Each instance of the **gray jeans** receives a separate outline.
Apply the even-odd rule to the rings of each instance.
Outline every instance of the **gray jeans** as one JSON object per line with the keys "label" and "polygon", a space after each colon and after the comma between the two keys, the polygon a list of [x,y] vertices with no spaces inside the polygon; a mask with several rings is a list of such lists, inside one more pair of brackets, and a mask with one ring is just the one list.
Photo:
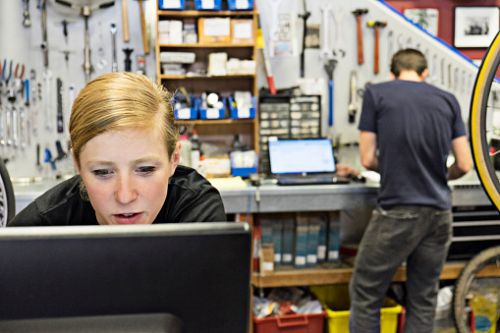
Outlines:
{"label": "gray jeans", "polygon": [[380,333],[380,309],[395,272],[406,259],[407,266],[407,297],[405,333],[430,333],[433,329],[437,293],[440,273],[444,264],[451,240],[452,229],[451,225],[452,217],[451,210],[444,211],[429,207],[417,206],[398,206],[386,211],[381,208],[375,209],[359,248],[350,285],[351,304],[350,313],[350,333]]}

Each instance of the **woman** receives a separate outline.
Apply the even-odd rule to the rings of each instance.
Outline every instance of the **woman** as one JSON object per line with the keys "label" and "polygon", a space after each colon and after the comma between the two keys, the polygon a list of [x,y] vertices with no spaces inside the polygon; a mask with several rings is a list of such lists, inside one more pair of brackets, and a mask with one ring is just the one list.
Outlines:
{"label": "woman", "polygon": [[130,73],[108,73],[93,80],[81,91],[74,103],[70,120],[70,135],[73,157],[78,175],[54,187],[38,198],[17,215],[8,225],[13,226],[84,225],[101,224],[141,224],[183,222],[225,221],[226,217],[220,195],[214,187],[193,169],[178,165],[180,157],[180,146],[170,101],[170,95],[164,88],[153,83],[146,76]]}

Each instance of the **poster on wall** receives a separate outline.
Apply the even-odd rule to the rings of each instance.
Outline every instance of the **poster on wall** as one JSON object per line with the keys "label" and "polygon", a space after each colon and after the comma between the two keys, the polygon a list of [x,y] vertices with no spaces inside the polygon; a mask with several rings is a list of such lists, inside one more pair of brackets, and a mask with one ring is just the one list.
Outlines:
{"label": "poster on wall", "polygon": [[475,48],[483,48],[488,47],[499,30],[500,10],[497,6],[493,7],[455,7],[454,26],[454,47]]}
{"label": "poster on wall", "polygon": [[409,19],[415,23],[419,25],[433,35],[437,36],[438,32],[438,17],[439,13],[438,9],[430,8],[410,8],[408,9],[404,9],[403,14]]}

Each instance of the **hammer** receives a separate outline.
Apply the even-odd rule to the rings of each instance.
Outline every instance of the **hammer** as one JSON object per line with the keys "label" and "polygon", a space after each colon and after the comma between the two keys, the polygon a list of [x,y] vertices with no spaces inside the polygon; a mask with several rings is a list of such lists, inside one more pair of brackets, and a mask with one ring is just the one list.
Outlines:
{"label": "hammer", "polygon": [[387,26],[387,22],[383,21],[367,21],[367,26],[374,29],[374,74],[378,74],[379,72],[379,42],[380,36],[379,38],[380,29],[386,26]]}
{"label": "hammer", "polygon": [[362,20],[362,15],[364,15],[368,13],[368,9],[364,8],[359,8],[352,11],[352,13],[356,19],[357,41],[357,46],[358,64],[360,65],[364,63],[363,44],[363,36],[361,20]]}
{"label": "hammer", "polygon": [[149,43],[146,26],[145,16],[143,4],[144,0],[138,0],[139,10],[141,28],[141,32],[143,45],[144,52],[145,54],[149,54],[150,50]]}

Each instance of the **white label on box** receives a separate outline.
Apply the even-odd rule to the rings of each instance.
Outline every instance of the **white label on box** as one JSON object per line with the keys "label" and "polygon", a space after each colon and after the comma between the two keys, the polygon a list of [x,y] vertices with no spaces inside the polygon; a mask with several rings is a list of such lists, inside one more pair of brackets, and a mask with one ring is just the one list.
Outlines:
{"label": "white label on box", "polygon": [[204,35],[209,36],[229,36],[230,34],[230,19],[228,18],[212,18],[208,19],[208,18],[204,20]]}
{"label": "white label on box", "polygon": [[218,119],[219,117],[219,109],[214,108],[210,108],[208,109],[207,110],[207,119]]}
{"label": "white label on box", "polygon": [[190,108],[183,108],[178,110],[178,118],[181,119],[190,119],[191,117],[191,112]]}
{"label": "white label on box", "polygon": [[252,37],[252,24],[250,20],[249,22],[245,22],[237,23],[234,24],[234,34],[233,38],[236,39],[251,39]]}
{"label": "white label on box", "polygon": [[241,108],[243,109],[238,109],[238,118],[249,118],[250,116],[250,109],[248,108]]}
{"label": "white label on box", "polygon": [[339,257],[339,251],[329,251],[329,257],[330,261],[332,259],[338,259]]}
{"label": "white label on box", "polygon": [[283,261],[284,263],[288,263],[292,262],[292,255],[290,254],[283,254]]}
{"label": "white label on box", "polygon": [[215,5],[214,0],[201,0],[201,8],[204,9],[214,9],[215,7]]}
{"label": "white label on box", "polygon": [[314,255],[310,254],[311,255],[307,255],[307,263],[312,264],[316,264],[317,262],[317,257],[314,253]]}
{"label": "white label on box", "polygon": [[164,0],[163,3],[163,8],[166,9],[181,9],[181,4],[180,0]]}
{"label": "white label on box", "polygon": [[274,257],[274,262],[280,263],[281,261],[281,254],[275,254]]}
{"label": "white label on box", "polygon": [[325,245],[320,245],[318,246],[317,255],[318,259],[326,259],[326,251],[327,249]]}
{"label": "white label on box", "polygon": [[274,263],[270,262],[263,262],[261,267],[263,271],[274,271]]}
{"label": "white label on box", "polygon": [[303,256],[296,256],[295,260],[295,264],[298,266],[302,266],[306,264],[306,258]]}
{"label": "white label on box", "polygon": [[235,5],[236,9],[247,9],[249,8],[249,4],[248,0],[236,0],[236,1]]}

